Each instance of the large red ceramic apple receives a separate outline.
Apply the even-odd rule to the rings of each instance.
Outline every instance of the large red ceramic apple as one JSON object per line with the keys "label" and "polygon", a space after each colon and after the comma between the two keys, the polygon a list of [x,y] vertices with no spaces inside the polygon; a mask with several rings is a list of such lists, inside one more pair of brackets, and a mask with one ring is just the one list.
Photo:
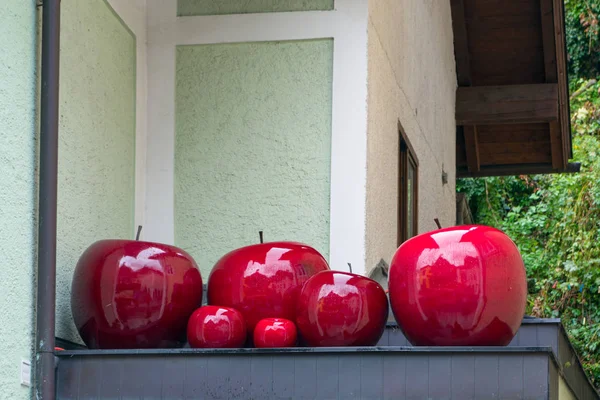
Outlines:
{"label": "large red ceramic apple", "polygon": [[240,312],[232,308],[207,305],[199,308],[190,317],[187,329],[187,337],[191,348],[243,348],[247,338],[246,325]]}
{"label": "large red ceramic apple", "polygon": [[519,328],[525,312],[527,291],[526,274],[523,261],[517,247],[507,235],[492,227],[473,225],[446,228],[419,235],[408,240],[399,247],[391,262],[389,274],[389,291],[391,306],[396,320],[407,338],[413,345],[470,346],[501,346],[509,344]]}
{"label": "large red ceramic apple", "polygon": [[191,256],[179,248],[163,244],[130,240],[103,240],[94,243],[81,255],[75,270],[72,283],[71,306],[75,324],[83,340],[89,348],[98,349],[181,347],[185,342],[188,318],[202,303],[202,279],[198,267]]}
{"label": "large red ceramic apple", "polygon": [[298,294],[302,285],[317,272],[329,269],[327,262],[315,249],[304,244],[292,242],[272,242],[248,246],[230,252],[221,258],[212,269],[207,286],[208,304],[235,308],[242,313],[247,324],[248,332],[251,335],[258,321],[265,318],[285,318],[294,321]]}
{"label": "large red ceramic apple", "polygon": [[295,346],[297,341],[297,330],[293,321],[281,318],[266,318],[258,322],[253,333],[254,345],[257,348],[282,348]]}
{"label": "large red ceramic apple", "polygon": [[388,315],[388,300],[383,288],[375,281],[360,275],[337,271],[325,271],[317,274],[309,279],[303,287],[298,302],[296,323],[303,340],[310,346],[315,347],[344,346],[372,346],[377,344],[384,331]]}

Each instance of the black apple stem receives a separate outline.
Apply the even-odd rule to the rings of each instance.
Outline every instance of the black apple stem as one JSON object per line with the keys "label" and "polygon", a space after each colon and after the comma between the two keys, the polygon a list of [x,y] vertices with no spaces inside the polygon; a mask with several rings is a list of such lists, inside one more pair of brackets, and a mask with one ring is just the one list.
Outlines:
{"label": "black apple stem", "polygon": [[142,228],[142,225],[139,225],[137,231],[136,237],[135,240],[137,241],[139,240]]}
{"label": "black apple stem", "polygon": [[442,227],[438,218],[435,218],[434,221],[436,224],[438,228],[438,229],[442,229]]}
{"label": "black apple stem", "polygon": [[259,236],[261,245],[263,242],[263,231],[259,231]]}
{"label": "black apple stem", "polygon": [[352,270],[352,268],[351,263],[346,263],[348,264],[350,273],[354,272]]}

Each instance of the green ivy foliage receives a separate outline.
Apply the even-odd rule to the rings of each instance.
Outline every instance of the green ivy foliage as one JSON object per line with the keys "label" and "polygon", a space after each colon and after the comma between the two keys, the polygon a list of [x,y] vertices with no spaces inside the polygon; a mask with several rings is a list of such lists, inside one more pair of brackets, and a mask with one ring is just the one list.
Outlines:
{"label": "green ivy foliage", "polygon": [[476,222],[497,227],[509,235],[519,247],[527,269],[529,292],[527,313],[540,317],[560,317],[590,377],[596,385],[600,385],[600,84],[588,85],[586,79],[572,81],[572,88],[585,90],[571,102],[574,161],[581,162],[581,173],[526,176],[496,177],[481,179],[465,179],[457,181],[457,191],[466,193]]}
{"label": "green ivy foliage", "polygon": [[597,77],[600,73],[600,27],[598,16],[600,13],[600,0],[565,0],[565,24],[566,38],[568,50],[568,72],[571,77],[592,78]]}

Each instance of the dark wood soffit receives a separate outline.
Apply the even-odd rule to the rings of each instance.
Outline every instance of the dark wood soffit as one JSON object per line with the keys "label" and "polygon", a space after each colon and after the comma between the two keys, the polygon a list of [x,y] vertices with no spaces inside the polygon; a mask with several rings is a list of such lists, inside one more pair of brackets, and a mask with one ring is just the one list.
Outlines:
{"label": "dark wood soffit", "polygon": [[[454,46],[458,87],[456,98],[457,140],[457,176],[481,176],[538,173],[573,172],[574,168],[567,161],[572,157],[569,102],[566,67],[566,46],[564,34],[564,12],[562,0],[504,0],[499,8],[497,0],[450,0],[454,35]],[[545,133],[543,140],[529,143],[526,138],[531,128],[538,135],[540,123]],[[494,131],[495,147],[484,143]],[[513,126],[524,139],[514,140],[516,132],[510,132]],[[538,145],[534,153],[526,150]]]}
{"label": "dark wood soffit", "polygon": [[460,86],[471,86],[470,67],[470,62],[468,46],[467,31],[464,9],[464,0],[451,0],[451,7],[452,19],[454,38],[454,44],[456,63],[456,69],[458,84]]}

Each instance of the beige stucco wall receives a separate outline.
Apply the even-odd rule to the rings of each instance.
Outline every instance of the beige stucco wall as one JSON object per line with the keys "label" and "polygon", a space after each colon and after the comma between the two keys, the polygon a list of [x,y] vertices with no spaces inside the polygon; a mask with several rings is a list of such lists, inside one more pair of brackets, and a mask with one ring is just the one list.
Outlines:
{"label": "beige stucco wall", "polygon": [[575,400],[576,398],[575,396],[566,383],[564,379],[560,375],[559,377],[559,388],[558,399],[561,400]]}
{"label": "beige stucco wall", "polygon": [[[382,258],[389,263],[397,246],[398,154],[399,139],[397,125],[400,120],[416,153],[419,163],[419,233],[435,229],[434,218],[438,218],[443,226],[455,225],[455,99],[456,81],[450,3],[433,0],[369,0],[368,52],[368,116],[366,230],[366,268],[371,270]],[[442,185],[442,170],[448,173],[448,184]]]}

